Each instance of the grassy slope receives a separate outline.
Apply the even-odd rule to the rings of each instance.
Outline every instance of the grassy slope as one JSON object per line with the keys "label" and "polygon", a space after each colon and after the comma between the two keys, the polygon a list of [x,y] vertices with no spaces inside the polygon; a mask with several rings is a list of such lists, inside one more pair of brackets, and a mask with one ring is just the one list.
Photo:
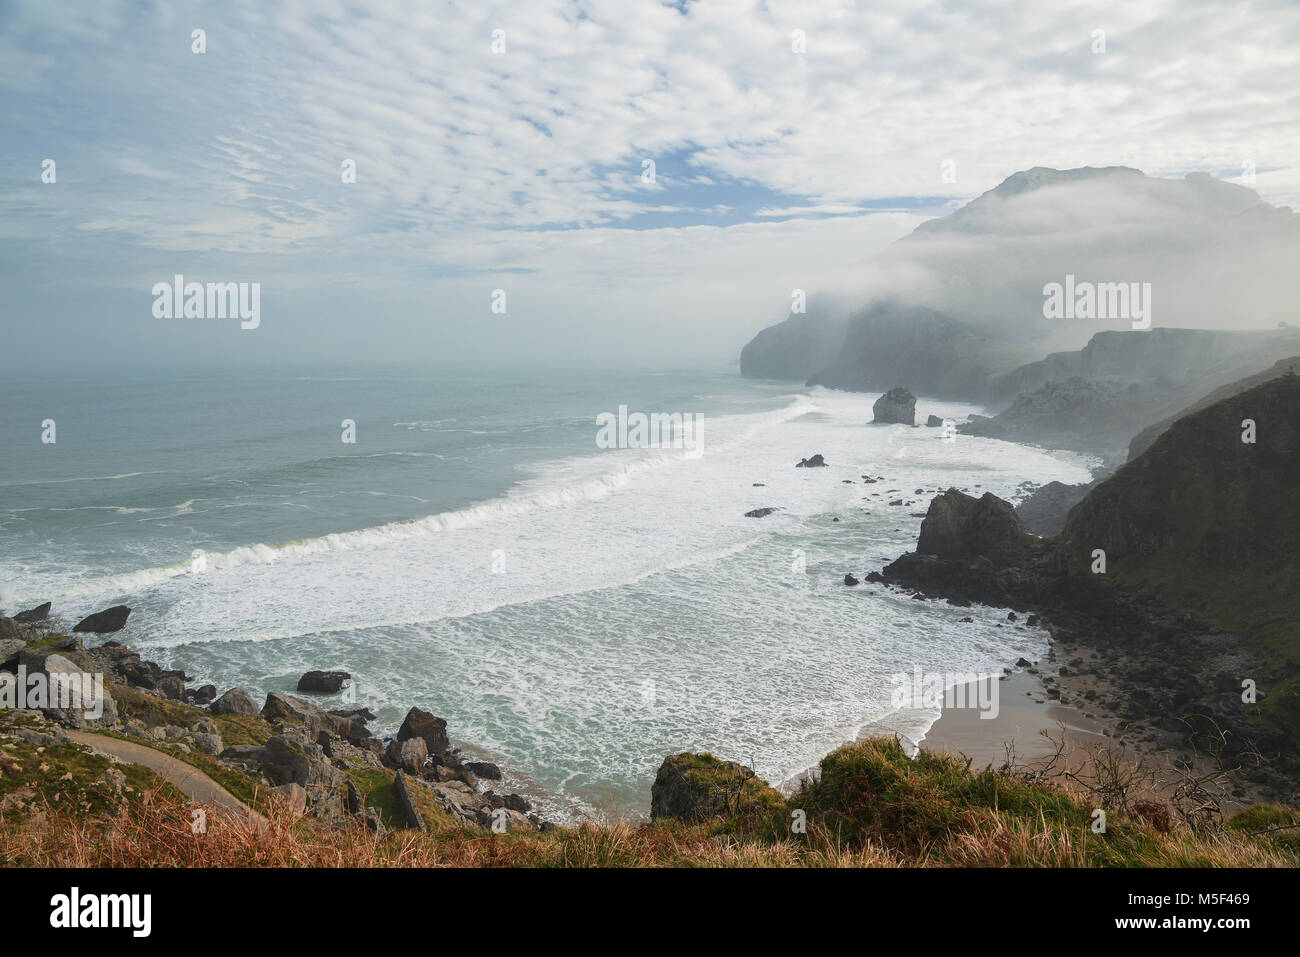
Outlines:
{"label": "grassy slope", "polygon": [[[0,863],[95,866],[363,866],[1294,866],[1300,862],[1300,832],[1292,828],[1252,837],[1249,832],[1300,822],[1295,810],[1275,806],[1251,808],[1222,829],[1197,833],[1176,828],[1165,833],[1138,817],[1109,814],[1106,834],[1091,833],[1092,807],[1056,786],[1030,783],[990,770],[974,773],[961,759],[925,754],[911,761],[893,739],[874,739],[843,747],[824,758],[819,781],[786,801],[763,787],[746,788],[727,815],[694,826],[666,820],[635,826],[620,824],[496,835],[457,823],[427,802],[428,834],[397,830],[377,839],[358,828],[327,829],[307,819],[296,821],[272,801],[265,806],[275,824],[270,834],[258,837],[230,822],[215,821],[201,841],[188,832],[185,800],[163,788],[149,801],[132,801],[115,814],[109,808],[55,803],[40,817],[0,814]],[[736,777],[707,756],[699,756],[692,773],[698,782],[734,790]],[[390,817],[382,795],[391,784],[386,771],[361,773],[363,786]]]}

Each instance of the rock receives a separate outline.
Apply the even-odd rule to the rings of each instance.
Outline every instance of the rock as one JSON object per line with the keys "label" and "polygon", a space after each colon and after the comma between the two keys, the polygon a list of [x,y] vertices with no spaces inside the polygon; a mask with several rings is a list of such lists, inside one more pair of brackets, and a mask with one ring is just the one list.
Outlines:
{"label": "rock", "polygon": [[1016,511],[1027,530],[1034,534],[1045,537],[1057,535],[1061,530],[1070,509],[1084,498],[1096,483],[1069,485],[1054,481],[1044,484],[1016,506]]}
{"label": "rock", "polygon": [[905,424],[910,426],[915,424],[915,412],[916,398],[907,388],[895,387],[884,394],[873,404],[873,422],[884,424]]}
{"label": "rock", "polygon": [[65,727],[76,728],[110,728],[116,726],[118,719],[116,703],[102,679],[84,670],[68,658],[58,654],[48,654],[44,659],[41,670],[46,676],[49,690],[48,707],[42,709],[44,714]]}
{"label": "rock", "polygon": [[247,764],[260,768],[265,757],[265,748],[257,745],[246,744],[244,745],[235,745],[224,748],[219,755],[220,759],[227,762]]}
{"label": "rock", "polygon": [[208,684],[196,689],[190,689],[185,691],[185,697],[188,702],[198,705],[203,705],[212,702],[218,692],[214,685]]}
{"label": "rock", "polygon": [[0,616],[0,639],[9,640],[17,639],[21,632],[16,622],[12,619],[4,616]]}
{"label": "rock", "polygon": [[191,731],[197,734],[202,733],[215,734],[219,733],[219,727],[210,717],[204,716],[198,719],[191,727]]}
{"label": "rock", "polygon": [[185,689],[183,681],[178,677],[170,675],[161,679],[157,684],[157,690],[170,700],[179,700],[184,697]]}
{"label": "rock", "polygon": [[295,816],[300,817],[304,814],[307,806],[308,796],[305,788],[293,781],[280,786],[276,789],[284,796],[287,806]]}
{"label": "rock", "polygon": [[73,632],[111,633],[121,630],[124,626],[131,611],[129,607],[122,605],[118,605],[93,614],[83,619],[73,628]]}
{"label": "rock", "polygon": [[324,671],[315,670],[307,672],[301,676],[297,684],[297,691],[309,693],[330,694],[337,693],[351,681],[352,676],[348,672],[338,671]]}
{"label": "rock", "polygon": [[929,414],[925,423],[927,427],[941,427],[943,423],[943,419],[935,415]]}
{"label": "rock", "polygon": [[761,518],[774,513],[780,510],[778,507],[763,507],[744,513],[746,517]]}
{"label": "rock", "polygon": [[199,733],[194,735],[194,745],[197,750],[205,754],[216,756],[222,753],[223,749],[223,743],[220,736],[215,733]]}
{"label": "rock", "polygon": [[1015,663],[1015,666],[1019,668],[1028,668],[1032,667],[1032,663],[1023,657],[1019,657]]}
{"label": "rock", "polygon": [[260,710],[253,699],[241,688],[236,687],[231,689],[212,702],[210,709],[214,714],[225,714],[256,715]]}
{"label": "rock", "polygon": [[265,744],[262,759],[262,771],[273,784],[297,783],[307,788],[314,801],[318,800],[312,789],[340,789],[346,777],[327,761],[318,745],[307,741],[295,733],[273,735]]}
{"label": "rock", "polygon": [[846,574],[844,577],[844,584],[847,586],[856,586],[861,582],[851,574]]}
{"label": "rock", "polygon": [[315,705],[290,695],[273,691],[269,693],[260,714],[271,723],[302,729],[314,736],[322,729],[346,738],[361,737],[365,732],[364,726],[354,720],[333,715]]}
{"label": "rock", "polygon": [[42,622],[46,620],[52,607],[52,603],[48,601],[38,606],[21,612],[13,616],[13,621],[20,624],[32,624]]}
{"label": "rock", "polygon": [[1037,540],[1026,533],[1010,504],[988,492],[977,500],[952,488],[932,500],[926,517],[921,526],[916,549],[917,554],[938,556],[943,559],[969,560],[984,557],[998,564],[1013,563],[1026,557],[1034,550]]}
{"label": "rock", "polygon": [[480,778],[488,780],[499,780],[503,777],[500,768],[495,764],[488,762],[466,762],[465,767],[475,775]]}
{"label": "rock", "polygon": [[718,816],[731,816],[778,807],[785,802],[780,793],[758,778],[752,770],[736,763],[723,761],[710,754],[682,753],[665,758],[652,785],[651,819],[670,818],[688,822],[695,822]]}
{"label": "rock", "polygon": [[801,459],[799,463],[796,464],[796,468],[826,467],[827,465],[823,458],[822,454],[818,453],[808,458]]}
{"label": "rock", "polygon": [[420,813],[413,800],[407,780],[402,771],[398,770],[395,776],[394,791],[399,807],[406,819],[409,827],[419,831],[425,831],[426,827]]}
{"label": "rock", "polygon": [[428,746],[422,737],[412,737],[405,740],[392,740],[386,752],[386,757],[391,766],[399,768],[409,773],[418,775],[423,767],[428,757]]}
{"label": "rock", "polygon": [[397,733],[397,741],[403,741],[417,736],[423,739],[430,754],[441,755],[449,751],[450,743],[446,731],[446,721],[420,709],[412,707],[406,716]]}
{"label": "rock", "polygon": [[19,655],[26,646],[26,642],[16,638],[5,638],[0,640],[0,670],[15,670],[19,661]]}

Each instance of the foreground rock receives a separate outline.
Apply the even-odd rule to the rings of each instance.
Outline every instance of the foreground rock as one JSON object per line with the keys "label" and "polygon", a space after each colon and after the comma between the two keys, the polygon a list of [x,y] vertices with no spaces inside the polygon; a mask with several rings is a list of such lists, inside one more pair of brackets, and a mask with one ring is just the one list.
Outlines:
{"label": "foreground rock", "polygon": [[780,793],[760,779],[752,770],[735,762],[723,761],[708,753],[698,754],[686,752],[665,758],[652,785],[651,802],[651,819],[670,818],[693,824],[714,817],[730,817],[768,812],[783,805],[784,799]]}
{"label": "foreground rock", "polygon": [[883,424],[905,424],[911,426],[915,424],[915,416],[916,398],[907,388],[897,387],[889,390],[873,404],[873,422]]}

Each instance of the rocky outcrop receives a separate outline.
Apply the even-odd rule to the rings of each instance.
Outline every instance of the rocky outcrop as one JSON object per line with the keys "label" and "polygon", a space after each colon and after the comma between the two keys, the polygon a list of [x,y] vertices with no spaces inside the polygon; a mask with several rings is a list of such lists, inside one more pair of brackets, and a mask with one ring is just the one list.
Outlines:
{"label": "rocky outcrop", "polygon": [[801,459],[799,463],[796,464],[795,468],[803,468],[824,467],[828,464],[824,460],[823,455],[819,453],[810,457]]}
{"label": "rocky outcrop", "polygon": [[299,698],[278,692],[271,691],[260,713],[272,726],[287,726],[303,730],[314,736],[322,730],[349,740],[368,736],[364,725],[352,719],[337,716]]}
{"label": "rocky outcrop", "polygon": [[132,609],[121,604],[90,615],[83,619],[71,629],[75,633],[96,633],[100,634],[111,633],[121,630],[125,625]]}
{"label": "rocky outcrop", "polygon": [[748,768],[735,762],[723,761],[708,753],[697,754],[688,752],[669,756],[663,762],[652,785],[651,802],[651,819],[669,818],[692,823],[715,817],[728,817],[765,813],[782,806],[785,798]]}
{"label": "rocky outcrop", "polygon": [[46,621],[52,607],[52,602],[46,602],[33,608],[18,613],[13,616],[13,620],[17,623],[22,624],[34,624]]}
{"label": "rocky outcrop", "polygon": [[[1091,647],[1123,690],[1116,700],[1126,720],[1183,721],[1183,738],[1209,746],[1217,728],[1229,732],[1228,755],[1256,748],[1268,761],[1255,773],[1281,797],[1290,795],[1299,772],[1300,723],[1291,704],[1300,691],[1294,663],[1300,644],[1294,623],[1300,616],[1300,496],[1295,495],[1295,476],[1300,473],[1300,375],[1276,378],[1176,421],[1142,455],[1096,485],[1069,513],[1061,533],[1051,540],[1021,539],[1002,502],[986,508],[991,535],[969,520],[926,522],[916,550],[884,568],[883,579],[927,594],[1039,612],[1058,645]],[[946,512],[974,516],[979,502],[949,491]],[[1252,700],[1242,694],[1243,677],[1259,692]]]}
{"label": "rocky outcrop", "polygon": [[446,721],[414,706],[408,712],[399,729],[396,737],[399,742],[417,737],[422,738],[430,754],[444,754],[450,750],[450,743],[447,733]]}
{"label": "rocky outcrop", "polygon": [[744,513],[745,517],[758,518],[765,517],[780,510],[778,507],[762,507]]}
{"label": "rocky outcrop", "polygon": [[915,424],[915,414],[916,398],[907,388],[897,387],[888,390],[873,404],[873,422],[884,424],[904,424],[911,426]]}
{"label": "rocky outcrop", "polygon": [[1062,382],[1049,382],[1033,392],[1019,395],[1007,409],[995,416],[967,423],[957,428],[960,433],[1042,446],[1098,453],[1107,461],[1116,462],[1123,459],[1125,443],[1145,413],[1129,391],[1113,385],[1093,382],[1076,377]]}
{"label": "rocky outcrop", "polygon": [[297,683],[296,690],[303,693],[331,694],[339,692],[350,682],[352,677],[350,673],[342,671],[326,671],[312,670],[302,675]]}
{"label": "rocky outcrop", "polygon": [[244,689],[236,687],[230,689],[211,703],[210,709],[213,713],[220,714],[251,715],[258,714],[260,710],[253,698]]}

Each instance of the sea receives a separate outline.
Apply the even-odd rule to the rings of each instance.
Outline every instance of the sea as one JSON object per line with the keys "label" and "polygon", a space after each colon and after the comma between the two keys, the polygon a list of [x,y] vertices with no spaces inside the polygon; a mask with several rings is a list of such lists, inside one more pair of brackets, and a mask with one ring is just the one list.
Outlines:
{"label": "sea", "polygon": [[[446,718],[453,743],[505,770],[499,789],[523,791],[544,815],[563,820],[643,817],[656,770],[669,753],[699,749],[749,765],[770,782],[788,784],[830,750],[868,730],[898,733],[913,747],[938,717],[937,709],[897,705],[898,674],[990,672],[1045,651],[1048,636],[997,609],[956,607],[872,585],[845,586],[911,549],[932,494],[953,487],[1015,499],[1027,483],[1088,481],[1089,458],[921,427],[871,425],[874,394],[853,394],[781,381],[746,379],[722,363],[689,368],[430,369],[341,375],[324,372],[9,378],[0,383],[0,603],[9,614],[50,599],[66,625],[108,605],[129,604],[130,622],[115,638],[166,667],[182,668],[199,684],[292,692],[305,670],[346,670],[354,684],[320,705],[370,707],[376,732],[392,734],[412,705]],[[678,415],[701,426],[687,443],[630,434],[621,448],[600,428],[622,412]],[[962,421],[981,407],[919,397],[917,413]],[[825,468],[794,467],[818,453]]]}

